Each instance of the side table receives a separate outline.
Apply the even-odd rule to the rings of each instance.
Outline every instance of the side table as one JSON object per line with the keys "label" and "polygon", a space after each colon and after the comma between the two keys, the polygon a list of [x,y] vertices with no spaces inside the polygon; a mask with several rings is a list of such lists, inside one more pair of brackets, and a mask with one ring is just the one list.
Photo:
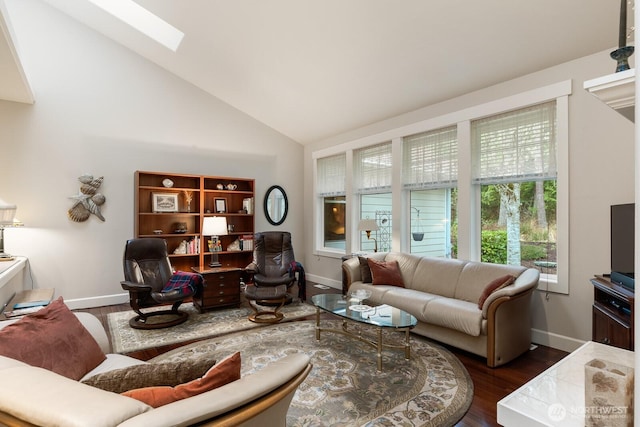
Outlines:
{"label": "side table", "polygon": [[199,295],[193,298],[194,306],[201,312],[211,309],[232,306],[240,306],[240,285],[242,272],[242,268],[232,267],[222,267],[218,268],[202,267],[192,267],[193,271],[203,275],[204,279],[203,290]]}

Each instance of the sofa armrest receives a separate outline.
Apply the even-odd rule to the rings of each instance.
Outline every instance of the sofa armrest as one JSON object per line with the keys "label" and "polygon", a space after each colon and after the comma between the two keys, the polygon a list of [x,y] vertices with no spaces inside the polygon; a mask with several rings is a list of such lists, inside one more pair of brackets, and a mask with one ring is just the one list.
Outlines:
{"label": "sofa armrest", "polygon": [[499,299],[503,297],[510,297],[527,292],[531,292],[537,287],[540,274],[538,270],[530,268],[521,273],[512,285],[507,286],[504,288],[490,294],[485,301],[482,308],[482,312],[483,318],[487,319],[490,306]]}
{"label": "sofa armrest", "polygon": [[2,370],[3,387],[0,387],[0,420],[18,419],[21,423],[9,425],[44,425],[109,427],[117,425],[125,420],[152,409],[150,406],[135,400],[80,383],[42,368],[16,365]]}
{"label": "sofa armrest", "polygon": [[483,314],[487,320],[487,366],[492,367],[497,367],[515,358],[529,349],[531,342],[531,296],[538,285],[539,271],[534,269],[527,269],[519,276],[513,284],[491,294],[483,307]]}
{"label": "sofa armrest", "polygon": [[342,262],[342,269],[346,280],[347,290],[351,286],[352,282],[361,281],[360,265],[358,257],[355,256]]}

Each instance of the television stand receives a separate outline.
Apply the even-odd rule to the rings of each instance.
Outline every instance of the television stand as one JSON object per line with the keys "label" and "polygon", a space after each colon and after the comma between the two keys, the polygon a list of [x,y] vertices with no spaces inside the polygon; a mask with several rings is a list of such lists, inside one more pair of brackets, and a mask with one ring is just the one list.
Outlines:
{"label": "television stand", "polygon": [[594,287],[594,300],[592,308],[592,340],[601,343],[633,351],[634,347],[634,292],[620,285],[614,283],[606,277],[597,275],[590,281]]}

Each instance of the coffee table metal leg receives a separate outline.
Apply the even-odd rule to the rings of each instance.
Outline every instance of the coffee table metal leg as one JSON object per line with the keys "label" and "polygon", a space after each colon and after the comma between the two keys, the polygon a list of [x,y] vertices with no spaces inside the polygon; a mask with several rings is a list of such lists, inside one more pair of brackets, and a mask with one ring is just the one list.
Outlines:
{"label": "coffee table metal leg", "polygon": [[316,309],[316,340],[320,340],[320,310],[317,306]]}
{"label": "coffee table metal leg", "polygon": [[378,371],[382,371],[382,328],[378,326],[377,337],[377,369]]}
{"label": "coffee table metal leg", "polygon": [[405,359],[409,360],[410,358],[410,331],[411,330],[407,329],[405,331]]}

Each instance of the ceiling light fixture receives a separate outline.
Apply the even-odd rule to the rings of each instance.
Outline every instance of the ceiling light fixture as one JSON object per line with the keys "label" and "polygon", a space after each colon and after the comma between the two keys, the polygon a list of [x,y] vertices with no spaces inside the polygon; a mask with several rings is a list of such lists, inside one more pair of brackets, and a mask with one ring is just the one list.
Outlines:
{"label": "ceiling light fixture", "polygon": [[121,20],[147,36],[171,50],[176,52],[185,34],[179,30],[133,1],[131,0],[88,0],[88,1]]}

